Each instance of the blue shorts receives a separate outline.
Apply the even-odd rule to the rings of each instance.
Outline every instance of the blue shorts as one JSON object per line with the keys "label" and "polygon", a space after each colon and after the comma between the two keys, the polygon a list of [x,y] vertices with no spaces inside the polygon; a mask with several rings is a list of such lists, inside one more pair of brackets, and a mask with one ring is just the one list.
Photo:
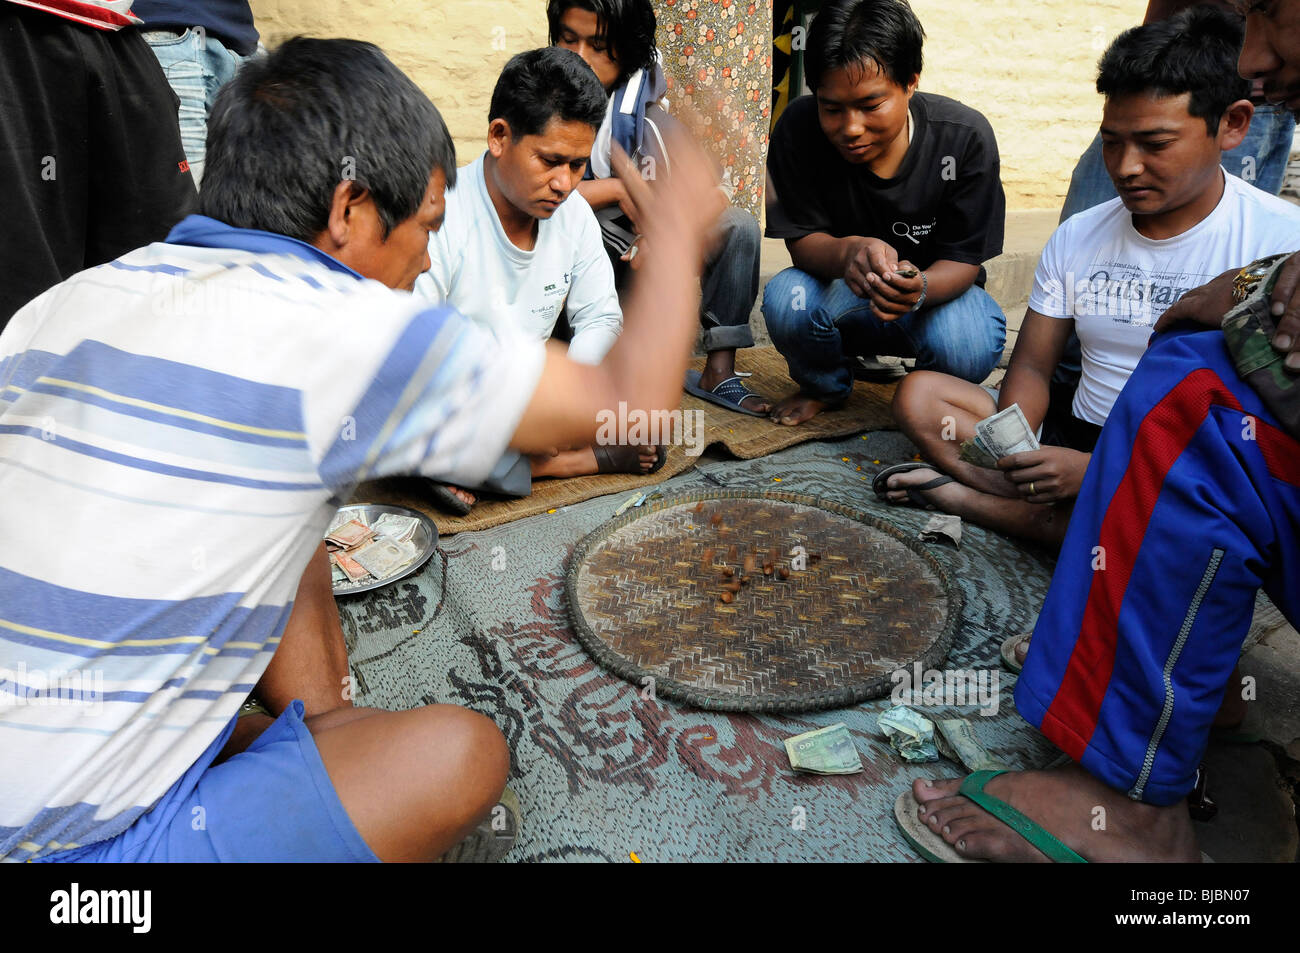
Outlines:
{"label": "blue shorts", "polygon": [[192,768],[145,814],[116,838],[40,858],[37,862],[370,862],[379,860],[353,825],[335,791],[304,719],[304,705],[296,700],[245,751],[216,766],[209,766],[234,729],[234,719]]}

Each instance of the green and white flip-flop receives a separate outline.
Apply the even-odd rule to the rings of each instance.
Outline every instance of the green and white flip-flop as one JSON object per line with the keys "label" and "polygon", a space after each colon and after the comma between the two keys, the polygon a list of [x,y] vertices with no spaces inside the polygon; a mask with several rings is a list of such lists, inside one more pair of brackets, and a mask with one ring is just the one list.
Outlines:
{"label": "green and white flip-flop", "polygon": [[[986,770],[972,773],[963,780],[958,792],[1006,824],[1055,863],[1087,863],[1085,859],[1035,822],[1004,801],[986,793],[983,788],[993,778],[1007,772],[1003,770]],[[989,861],[963,857],[937,833],[917,817],[918,804],[909,789],[903,792],[895,802],[894,812],[896,821],[905,839],[928,861],[940,863],[985,863]]]}
{"label": "green and white flip-flop", "polygon": [[1019,675],[1024,667],[1015,657],[1015,646],[1023,640],[1029,640],[1032,635],[1031,631],[1011,636],[1004,640],[1000,646],[1000,655],[1003,666],[1012,673]]}
{"label": "green and white flip-flop", "polygon": [[[1007,770],[985,770],[972,773],[964,779],[958,792],[1004,823],[1055,863],[1085,863],[1089,862],[1035,822],[1004,801],[984,792],[985,784]],[[939,863],[988,863],[988,860],[963,857],[937,833],[917,816],[918,803],[908,789],[896,799],[894,809],[895,819],[904,837],[927,861]],[[1215,862],[1202,851],[1201,859],[1204,864]]]}

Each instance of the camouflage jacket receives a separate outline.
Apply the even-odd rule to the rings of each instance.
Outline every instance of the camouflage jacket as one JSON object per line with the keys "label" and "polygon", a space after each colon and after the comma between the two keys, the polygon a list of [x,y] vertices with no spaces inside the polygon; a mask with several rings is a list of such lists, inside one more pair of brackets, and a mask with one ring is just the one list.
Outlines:
{"label": "camouflage jacket", "polygon": [[1294,437],[1300,440],[1300,375],[1288,371],[1284,366],[1285,354],[1276,350],[1271,342],[1276,330],[1276,322],[1270,310],[1270,298],[1282,266],[1288,256],[1282,255],[1271,264],[1264,280],[1257,282],[1246,298],[1225,315],[1222,326],[1225,341],[1238,373],[1259,395],[1266,406],[1276,417],[1283,428]]}

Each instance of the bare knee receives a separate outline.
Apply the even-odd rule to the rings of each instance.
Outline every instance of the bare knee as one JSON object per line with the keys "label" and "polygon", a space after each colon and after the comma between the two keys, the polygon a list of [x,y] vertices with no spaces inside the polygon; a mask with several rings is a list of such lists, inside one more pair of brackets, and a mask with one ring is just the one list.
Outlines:
{"label": "bare knee", "polygon": [[950,376],[936,372],[922,370],[909,373],[900,383],[893,398],[892,413],[896,422],[905,435],[918,444],[942,427],[940,421],[949,405],[944,395],[946,387],[951,381]]}
{"label": "bare knee", "polygon": [[441,770],[455,776],[463,817],[459,820],[470,826],[487,815],[499,799],[505,786],[510,760],[509,751],[505,738],[495,723],[484,715],[458,706],[448,705],[434,705],[418,710],[426,714],[420,720],[418,746],[427,751],[436,751]]}
{"label": "bare knee", "polygon": [[893,400],[892,409],[896,419],[901,423],[904,417],[913,418],[917,413],[936,403],[938,384],[945,375],[930,371],[918,370],[910,373],[898,384]]}

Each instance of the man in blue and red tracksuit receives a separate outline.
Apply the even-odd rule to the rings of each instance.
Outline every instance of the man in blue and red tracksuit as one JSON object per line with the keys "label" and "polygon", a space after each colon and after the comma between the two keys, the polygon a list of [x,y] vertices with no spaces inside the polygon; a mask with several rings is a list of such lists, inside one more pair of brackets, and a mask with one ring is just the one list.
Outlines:
{"label": "man in blue and red tracksuit", "polygon": [[[1294,625],[1300,621],[1300,261],[1300,252],[1280,265],[1255,263],[1190,292],[1159,321],[1152,343],[1112,410],[1091,461],[1015,694],[1019,712],[1073,760],[1066,768],[913,783],[916,816],[932,836],[928,843],[904,826],[911,841],[934,859],[944,859],[940,838],[962,858],[998,860],[1196,860],[1200,858],[1186,805],[1216,716],[1224,702],[1261,587]],[[1284,0],[1249,11],[1239,71],[1248,78],[1262,78],[1269,100],[1295,102],[1300,92],[1300,0]],[[1233,310],[1217,332],[1195,333],[1183,322],[1217,326],[1234,301],[1234,281],[1244,294],[1263,281],[1256,308]]]}
{"label": "man in blue and red tracksuit", "polygon": [[[1114,406],[1088,471],[1014,697],[1020,713],[1077,763],[1056,771],[1010,773],[988,781],[986,793],[1009,803],[1089,860],[1196,860],[1199,856],[1184,799],[1193,789],[1212,723],[1225,697],[1261,586],[1290,620],[1300,622],[1300,440],[1283,430],[1255,391],[1239,377],[1221,333],[1179,332],[1158,336]],[[966,857],[1041,861],[1042,853],[966,797],[955,795],[959,781],[919,781],[914,787],[919,817]],[[1105,829],[1094,829],[1098,806],[1107,809]]]}

